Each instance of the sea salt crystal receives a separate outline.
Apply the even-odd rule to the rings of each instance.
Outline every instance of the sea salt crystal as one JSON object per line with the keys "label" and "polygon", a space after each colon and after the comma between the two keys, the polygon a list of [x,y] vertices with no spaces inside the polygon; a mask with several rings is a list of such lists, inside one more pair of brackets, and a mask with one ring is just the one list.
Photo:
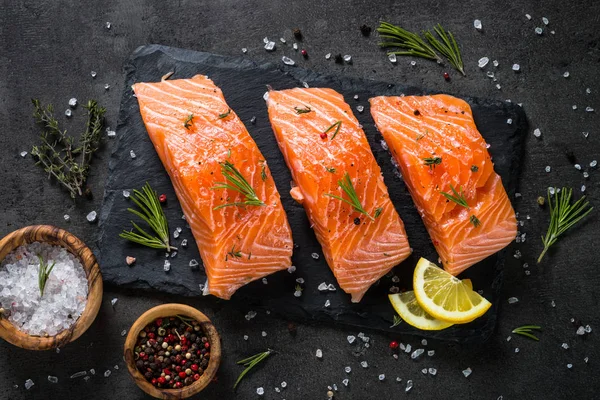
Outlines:
{"label": "sea salt crystal", "polygon": [[91,368],[93,369],[90,369],[90,373],[91,375],[95,375],[96,372],[95,369]]}
{"label": "sea salt crystal", "polygon": [[244,48],[241,49],[242,53],[245,54],[247,53],[248,49],[244,47]]}
{"label": "sea salt crystal", "polygon": [[516,250],[513,256],[515,257],[513,258],[520,259],[522,255],[520,251],[521,250]]}
{"label": "sea salt crystal", "polygon": [[352,56],[350,55],[344,55],[343,58],[345,62],[350,63],[352,62]]}
{"label": "sea salt crystal", "polygon": [[416,64],[416,60],[415,62],[414,60],[410,62],[410,65],[414,67],[415,65],[416,67],[417,62]]}
{"label": "sea salt crystal", "polygon": [[262,283],[266,285],[268,284],[268,282],[267,278],[262,278]]}
{"label": "sea salt crystal", "polygon": [[566,78],[568,78],[570,75],[571,74],[567,71],[563,73],[563,77]]}
{"label": "sea salt crystal", "polygon": [[367,361],[361,361],[360,363],[361,367],[366,368],[368,368],[368,365]]}
{"label": "sea salt crystal", "polygon": [[433,376],[435,376],[437,373],[437,369],[433,368],[430,367],[428,370],[429,374]]}
{"label": "sea salt crystal", "polygon": [[388,55],[388,58],[390,62],[395,63],[397,62],[397,58],[396,54],[391,53],[391,54]]}
{"label": "sea salt crystal", "polygon": [[136,157],[136,155],[134,151],[132,150],[130,150],[130,157],[131,159],[135,159]]}
{"label": "sea salt crystal", "polygon": [[349,383],[349,379],[346,378],[342,380],[342,384],[347,387]]}
{"label": "sea salt crystal", "polygon": [[356,108],[359,113],[363,113],[364,109],[364,106],[360,105],[357,105]]}
{"label": "sea salt crystal", "polygon": [[315,356],[320,359],[323,357],[323,354],[321,349],[317,349],[315,353]]}
{"label": "sea salt crystal", "polygon": [[583,177],[586,179],[590,178],[589,177],[589,173],[586,171],[583,172]]}
{"label": "sea salt crystal", "polygon": [[597,166],[597,160],[592,160],[589,165],[589,166],[593,168]]}
{"label": "sea salt crystal", "polygon": [[94,78],[97,76],[97,72],[92,70],[90,73],[91,77]]}
{"label": "sea salt crystal", "polygon": [[266,337],[267,336],[267,332],[266,331],[262,331],[261,334],[262,337]]}
{"label": "sea salt crystal", "polygon": [[302,84],[304,88],[309,88],[309,84],[307,82],[303,81]]}
{"label": "sea salt crystal", "polygon": [[410,344],[407,344],[404,350],[406,354],[407,353],[411,353],[412,347]]}
{"label": "sea salt crystal", "polygon": [[508,303],[510,304],[514,304],[519,302],[519,299],[516,297],[512,297],[508,298]]}
{"label": "sea salt crystal", "polygon": [[392,282],[397,283],[401,280],[400,279],[397,275],[394,275],[392,278]]}
{"label": "sea salt crystal", "polygon": [[512,70],[516,72],[519,72],[520,70],[520,65],[515,63],[515,64],[512,65]]}
{"label": "sea salt crystal", "polygon": [[197,260],[193,259],[189,261],[189,267],[194,268],[198,266],[199,264]]}
{"label": "sea salt crystal", "polygon": [[70,379],[74,379],[87,375],[87,371],[80,371],[75,373],[70,376]]}
{"label": "sea salt crystal", "polygon": [[271,51],[275,50],[275,42],[271,41],[270,41],[266,43],[264,47],[266,51]]}
{"label": "sea salt crystal", "polygon": [[420,348],[421,349],[416,349],[411,355],[411,359],[415,359],[417,358],[424,353],[424,349]]}
{"label": "sea salt crystal", "polygon": [[87,221],[91,223],[96,221],[97,215],[96,211],[90,211],[92,212],[88,213],[86,217]]}
{"label": "sea salt crystal", "polygon": [[589,107],[586,107],[585,111],[588,112],[594,112],[594,108],[587,106]]}
{"label": "sea salt crystal", "polygon": [[180,235],[180,231],[176,230],[173,233],[173,238],[177,239]]}
{"label": "sea salt crystal", "polygon": [[466,369],[462,371],[462,372],[466,379],[467,378],[471,375],[472,371],[472,369],[470,368],[466,368]]}
{"label": "sea salt crystal", "polygon": [[316,260],[319,259],[319,254],[315,253],[313,253],[312,252],[311,257]]}
{"label": "sea salt crystal", "polygon": [[165,260],[164,263],[163,269],[165,272],[169,272],[170,270],[171,264],[169,260]]}
{"label": "sea salt crystal", "polygon": [[87,382],[92,378],[90,376],[86,376],[82,379],[86,382]]}
{"label": "sea salt crystal", "polygon": [[380,374],[378,377],[379,380],[381,381],[385,380],[385,374]]}
{"label": "sea salt crystal", "polygon": [[128,190],[124,190],[122,191],[123,197],[128,198],[130,197],[130,191]]}
{"label": "sea salt crystal", "polygon": [[487,57],[483,57],[479,59],[478,64],[479,68],[484,68],[489,62],[489,58]]}
{"label": "sea salt crystal", "polygon": [[286,43],[286,39],[282,37],[279,38],[281,39],[279,39],[281,43],[285,44]]}
{"label": "sea salt crystal", "polygon": [[30,388],[34,386],[34,382],[30,379],[28,379],[25,381],[25,385],[24,385],[26,390],[32,389]]}
{"label": "sea salt crystal", "polygon": [[551,303],[551,307],[555,308],[556,306],[556,304],[554,300],[552,300]]}
{"label": "sea salt crystal", "polygon": [[282,388],[286,388],[287,386],[287,382],[283,381],[280,383],[280,385]]}
{"label": "sea salt crystal", "polygon": [[300,290],[295,290],[294,295],[296,297],[301,297],[302,295],[302,291]]}
{"label": "sea salt crystal", "polygon": [[525,16],[528,20],[532,20],[530,19],[532,18],[530,14],[525,14]]}
{"label": "sea salt crystal", "polygon": [[494,72],[490,71],[487,71],[486,74],[487,77],[493,79],[494,79],[495,75]]}
{"label": "sea salt crystal", "polygon": [[295,272],[296,271],[296,267],[294,265],[290,266],[287,270],[289,274],[290,272],[290,274]]}
{"label": "sea salt crystal", "polygon": [[533,135],[537,138],[541,137],[541,132],[539,128],[536,128],[533,133]]}
{"label": "sea salt crystal", "polygon": [[425,375],[427,375],[428,371],[428,369],[426,368],[424,368],[420,371]]}
{"label": "sea salt crystal", "polygon": [[72,112],[71,109],[67,109],[66,111],[65,109],[65,116],[69,118],[70,117],[72,116]]}
{"label": "sea salt crystal", "polygon": [[508,118],[506,122],[506,123],[510,125],[511,123],[512,125],[513,120],[510,118]]}
{"label": "sea salt crystal", "polygon": [[576,334],[581,336],[585,335],[586,332],[584,327],[583,326],[579,326],[579,327],[576,332]]}
{"label": "sea salt crystal", "polygon": [[434,356],[435,354],[435,350],[430,350],[427,352],[428,356]]}
{"label": "sea salt crystal", "polygon": [[572,369],[573,365],[570,363],[568,363],[567,366],[568,369]]}
{"label": "sea salt crystal", "polygon": [[324,303],[323,307],[328,308],[329,308],[330,305],[331,307],[331,300],[330,302],[328,298],[326,301],[325,299],[325,305]]}
{"label": "sea salt crystal", "polygon": [[257,313],[256,311],[251,310],[245,315],[245,319],[249,321],[255,317],[256,317]]}
{"label": "sea salt crystal", "polygon": [[551,168],[550,166],[546,166],[545,168],[545,172],[547,172],[547,173],[551,172]]}
{"label": "sea salt crystal", "polygon": [[325,59],[328,60],[331,58],[331,53],[328,53],[325,55]]}
{"label": "sea salt crystal", "polygon": [[77,105],[77,99],[75,98],[71,98],[68,103],[69,106],[72,107],[76,107]]}
{"label": "sea salt crystal", "polygon": [[49,382],[54,384],[58,383],[58,378],[55,376],[51,376],[50,374],[47,378]]}
{"label": "sea salt crystal", "polygon": [[282,58],[282,62],[287,65],[293,66],[295,65],[295,61],[288,57],[284,56]]}
{"label": "sea salt crystal", "polygon": [[70,216],[67,214],[66,213],[63,217],[66,222],[69,222],[70,220]]}
{"label": "sea salt crystal", "polygon": [[426,339],[422,339],[421,342],[422,345],[425,346],[429,343],[428,342]]}
{"label": "sea salt crystal", "polygon": [[347,336],[347,342],[351,344],[355,342],[356,338],[356,337],[352,335],[348,335],[350,336]]}
{"label": "sea salt crystal", "polygon": [[260,396],[264,395],[264,389],[263,387],[259,387],[256,389],[256,393]]}
{"label": "sea salt crystal", "polygon": [[127,334],[127,330],[125,329],[121,331],[121,336],[125,336]]}
{"label": "sea salt crystal", "polygon": [[409,392],[413,387],[413,382],[412,380],[408,380],[406,385],[405,392]]}
{"label": "sea salt crystal", "polygon": [[336,291],[336,287],[332,284],[328,284],[327,289],[329,291]]}
{"label": "sea salt crystal", "polygon": [[543,34],[543,29],[539,27],[536,27],[534,31],[535,31],[536,34],[541,35]]}
{"label": "sea salt crystal", "polygon": [[328,290],[328,286],[325,282],[321,282],[323,283],[319,284],[317,289],[320,291],[326,291]]}
{"label": "sea salt crystal", "polygon": [[280,393],[281,391],[279,387],[275,387],[275,392]]}
{"label": "sea salt crystal", "polygon": [[590,325],[586,325],[585,328],[585,332],[587,333],[591,333],[592,331],[592,329]]}
{"label": "sea salt crystal", "polygon": [[584,363],[585,361],[586,365],[589,361],[589,357],[586,356],[584,359]]}
{"label": "sea salt crystal", "polygon": [[573,105],[572,108],[573,110],[577,110],[577,105]]}
{"label": "sea salt crystal", "polygon": [[297,43],[293,43],[293,46],[292,46],[294,50],[298,50],[298,44]]}
{"label": "sea salt crystal", "polygon": [[474,25],[475,29],[477,29],[479,31],[483,30],[482,29],[482,23],[479,19],[475,19],[474,21]]}
{"label": "sea salt crystal", "polygon": [[582,168],[580,164],[574,164],[574,168],[578,170],[582,170]]}
{"label": "sea salt crystal", "polygon": [[561,347],[566,350],[569,349],[569,345],[567,343],[563,343],[562,342]]}
{"label": "sea salt crystal", "polygon": [[108,22],[108,20],[105,24],[106,29],[111,29],[111,22]]}
{"label": "sea salt crystal", "polygon": [[105,375],[103,376],[107,378],[111,375],[112,371],[110,370],[106,370],[103,375]]}
{"label": "sea salt crystal", "polygon": [[108,127],[106,129],[106,135],[109,137],[115,137],[116,135],[116,131],[112,130]]}
{"label": "sea salt crystal", "polygon": [[344,369],[344,370],[346,373],[350,373],[351,372],[351,368],[350,366],[346,366]]}
{"label": "sea salt crystal", "polygon": [[549,23],[549,21],[547,17],[542,17],[542,23],[543,21],[544,25],[548,25]]}
{"label": "sea salt crystal", "polygon": [[109,90],[110,88],[110,86],[107,82],[104,86],[105,91],[106,90]]}
{"label": "sea salt crystal", "polygon": [[496,84],[496,87],[499,91],[501,89],[501,85],[500,84]]}

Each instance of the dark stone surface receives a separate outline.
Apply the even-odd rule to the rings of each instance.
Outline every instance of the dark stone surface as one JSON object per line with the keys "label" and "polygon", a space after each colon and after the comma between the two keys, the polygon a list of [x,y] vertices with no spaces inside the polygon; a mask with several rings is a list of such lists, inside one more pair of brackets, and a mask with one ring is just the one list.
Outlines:
{"label": "dark stone surface", "polygon": [[[87,333],[58,353],[31,353],[0,342],[1,399],[81,399],[146,398],[124,371],[121,330],[127,329],[142,312],[156,304],[177,301],[195,305],[212,318],[222,335],[225,352],[217,383],[210,385],[199,399],[257,398],[255,388],[263,385],[266,399],[324,399],[328,385],[336,383],[340,389],[336,399],[407,398],[532,399],[597,399],[600,388],[598,379],[599,277],[596,246],[598,217],[597,211],[577,231],[564,237],[539,267],[534,262],[541,249],[539,238],[548,222],[547,211],[539,210],[535,199],[551,185],[586,186],[591,203],[600,204],[598,171],[592,170],[586,181],[563,154],[570,148],[586,170],[591,160],[600,158],[600,103],[598,2],[525,1],[508,4],[489,0],[455,3],[427,0],[396,2],[352,1],[213,1],[209,2],[140,0],[130,1],[4,1],[0,1],[0,172],[0,236],[29,223],[50,223],[67,229],[90,243],[97,233],[97,226],[88,224],[84,216],[92,209],[99,210],[113,141],[109,140],[95,161],[90,181],[96,197],[72,203],[65,192],[45,178],[29,157],[21,158],[18,152],[30,149],[39,133],[31,121],[30,97],[38,97],[64,111],[70,97],[95,98],[108,107],[108,125],[115,128],[124,79],[122,67],[129,55],[140,45],[155,43],[239,57],[242,46],[250,49],[247,58],[260,62],[278,62],[283,54],[293,57],[304,68],[326,74],[394,82],[470,96],[522,102],[532,129],[539,127],[543,134],[541,141],[528,134],[520,187],[523,197],[515,203],[528,241],[509,247],[496,332],[486,345],[452,346],[430,340],[426,347],[436,349],[435,357],[412,361],[405,355],[394,361],[386,347],[392,338],[418,345],[416,338],[371,332],[371,347],[361,355],[345,339],[358,330],[318,324],[298,324],[295,338],[289,334],[286,320],[261,313],[250,322],[243,319],[250,307],[170,295],[148,295],[134,289],[107,289],[99,316]],[[377,45],[376,33],[365,39],[358,29],[364,23],[375,27],[380,19],[402,24],[412,30],[429,29],[439,21],[456,35],[462,47],[468,77],[421,59],[414,68],[407,57],[392,65]],[[247,377],[234,396],[230,390],[241,368],[234,362],[271,346],[280,352]],[[302,29],[310,59],[304,61],[288,46],[279,45],[274,54],[263,51],[262,37],[291,39],[294,26]],[[545,328],[538,343],[514,335],[510,343],[505,340],[515,326],[537,322]],[[475,64],[484,55],[501,62],[495,72],[499,82],[492,82]],[[353,55],[354,64],[341,66],[323,58],[327,52]],[[83,112],[79,107],[71,120],[60,119],[73,134],[83,127]],[[576,337],[571,317],[591,325],[594,331],[586,337]],[[68,379],[72,372],[95,367],[97,373],[88,381]],[[533,32],[544,15],[551,20],[542,37]],[[431,366],[438,369],[437,377],[423,376],[420,369]],[[284,379],[289,384],[282,395],[274,392],[273,388]],[[407,378],[415,381],[411,394],[402,391]],[[474,31],[473,19],[482,19],[484,32]],[[22,387],[28,377],[36,384],[29,393]],[[121,367],[105,379],[101,373],[115,365]],[[471,366],[473,374],[466,380],[459,371]],[[508,306],[507,297],[518,296],[520,303]],[[58,375],[59,384],[49,384],[47,375]],[[316,348],[324,349],[323,360],[314,358]],[[510,65],[520,63],[521,74],[512,73]],[[448,84],[441,76],[446,69],[453,78]],[[348,389],[340,385],[346,375],[351,380]],[[510,256],[518,249],[524,254],[520,260]],[[524,274],[523,262],[529,262],[530,276]],[[114,296],[120,298],[114,309],[109,302]],[[369,362],[369,369],[360,368],[361,359]],[[353,368],[349,376],[342,371],[347,364]],[[63,222],[64,213],[71,214],[71,223]],[[384,383],[376,379],[380,373],[387,374]],[[571,345],[568,351],[559,347],[564,341]],[[90,70],[99,71],[95,80],[90,77]],[[393,381],[396,375],[403,378],[401,385]],[[598,111],[585,113],[588,104]],[[105,21],[113,22],[110,30],[105,29]],[[553,167],[550,173],[543,172],[546,165]],[[580,132],[590,131],[587,140]]]}
{"label": "dark stone surface", "polygon": [[[336,76],[324,76],[304,69],[273,64],[260,65],[243,58],[236,58],[155,45],[136,49],[125,69],[127,74],[117,131],[117,142],[109,164],[109,172],[101,215],[98,248],[99,259],[106,283],[131,288],[160,291],[177,295],[199,296],[206,277],[203,267],[191,269],[188,265],[190,259],[200,260],[198,250],[185,223],[170,180],[148,137],[131,86],[137,82],[157,81],[169,71],[176,71],[170,79],[185,78],[200,74],[208,75],[223,91],[230,106],[245,123],[268,163],[281,195],[293,233],[295,246],[292,262],[298,269],[292,275],[284,271],[268,276],[268,287],[258,280],[240,289],[232,298],[232,302],[260,307],[294,320],[308,320],[336,323],[459,342],[484,342],[492,334],[496,323],[505,251],[488,258],[461,275],[472,279],[473,283],[494,305],[483,317],[467,325],[458,325],[443,331],[421,332],[406,324],[391,328],[394,312],[386,297],[390,286],[410,287],[413,267],[420,256],[436,260],[437,254],[402,181],[395,176],[390,153],[381,147],[382,136],[378,133],[371,116],[368,98],[379,95],[423,94],[423,90],[400,85]],[[272,133],[265,104],[262,97],[268,84],[275,89],[299,87],[304,83],[316,87],[329,87],[340,91],[355,109],[359,105],[365,107],[363,113],[354,112],[369,140],[375,156],[384,172],[391,198],[404,221],[411,247],[415,250],[412,256],[393,270],[400,279],[398,284],[393,283],[391,274],[372,287],[359,304],[352,304],[348,295],[341,291],[322,293],[316,288],[323,282],[337,284],[326,262],[303,209],[291,197],[288,190],[291,177]],[[520,171],[519,167],[527,125],[524,113],[518,105],[489,100],[469,99],[479,129],[488,142],[497,170],[510,194],[514,194]],[[165,274],[163,252],[125,242],[118,236],[131,216],[127,209],[132,206],[131,200],[123,197],[122,191],[140,187],[140,182],[149,182],[158,193],[165,193],[170,200],[164,208],[172,233],[178,225],[185,227],[180,237],[171,241],[180,250],[175,258],[170,258],[171,271]],[[297,277],[304,279],[302,298],[293,297]],[[134,255],[139,259],[135,265],[127,266],[123,261],[127,255]],[[180,244],[185,237],[190,245],[184,249]],[[330,308],[323,307],[326,300],[331,302]],[[132,149],[136,155],[135,160],[129,155]],[[320,256],[316,261],[312,256],[313,252]],[[249,122],[255,116],[255,125]],[[505,123],[510,117],[512,124]]]}

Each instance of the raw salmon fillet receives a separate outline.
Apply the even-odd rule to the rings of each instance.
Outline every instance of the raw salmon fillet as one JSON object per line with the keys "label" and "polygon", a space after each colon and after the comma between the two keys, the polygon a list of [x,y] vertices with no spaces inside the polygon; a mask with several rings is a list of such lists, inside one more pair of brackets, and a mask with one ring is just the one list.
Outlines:
{"label": "raw salmon fillet", "polygon": [[[138,83],[133,86],[145,126],[157,152],[170,177],[199,249],[208,279],[205,292],[227,300],[241,286],[275,272],[290,267],[293,246],[291,232],[279,195],[265,159],[242,122],[228,106],[220,89],[208,77],[197,75],[190,79],[166,80],[156,83]],[[230,206],[214,209],[222,204],[245,201],[245,196],[234,190],[213,188],[226,181],[220,164],[228,161],[233,164],[254,190],[258,198],[266,204],[262,206]]]}
{"label": "raw salmon fillet", "polygon": [[[292,197],[304,206],[328,263],[342,289],[352,295],[352,302],[359,302],[370,286],[407,257],[411,253],[403,223],[390,200],[380,169],[373,156],[365,135],[349,106],[340,94],[331,89],[311,88],[297,88],[288,90],[269,92],[267,101],[269,117],[280,148],[291,171],[295,186],[291,192]],[[332,194],[348,200],[348,195],[340,189],[338,181],[344,178],[347,172],[362,206],[371,217],[358,212],[350,205],[326,194]],[[325,131],[341,120],[338,133],[333,127],[324,135]]]}
{"label": "raw salmon fillet", "polygon": [[[492,161],[487,149],[487,145],[475,125],[470,107],[465,101],[446,95],[429,96],[379,97],[370,99],[371,113],[401,170],[405,182],[428,231],[445,269],[455,275],[507,246],[515,238],[517,231],[515,214],[499,175],[494,172]],[[468,208],[446,198],[442,192],[455,196],[452,187],[460,196],[461,189]],[[433,159],[440,158],[438,162],[427,166],[425,158]]]}

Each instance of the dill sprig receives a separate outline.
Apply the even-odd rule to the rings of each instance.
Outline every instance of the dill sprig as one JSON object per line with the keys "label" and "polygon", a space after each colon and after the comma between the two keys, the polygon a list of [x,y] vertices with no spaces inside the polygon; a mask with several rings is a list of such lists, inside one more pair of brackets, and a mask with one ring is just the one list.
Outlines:
{"label": "dill sprig", "polygon": [[226,113],[219,114],[218,118],[221,119],[223,119],[230,115],[231,111],[230,107]]}
{"label": "dill sprig", "polygon": [[346,172],[341,180],[338,180],[338,184],[340,188],[344,191],[350,200],[345,199],[339,196],[327,193],[324,195],[326,196],[335,198],[344,202],[352,206],[354,210],[365,215],[374,222],[374,219],[362,206],[353,185],[351,180],[349,174]]}
{"label": "dill sprig", "polygon": [[245,199],[244,201],[224,204],[216,207],[213,209],[216,210],[229,206],[244,206],[248,205],[255,206],[263,206],[266,204],[258,198],[253,188],[230,161],[224,161],[226,162],[220,163],[223,176],[226,178],[227,182],[217,182],[216,186],[212,187],[211,190],[226,189],[236,191],[244,195]]}
{"label": "dill sprig", "polygon": [[236,381],[233,388],[235,390],[240,382],[248,372],[258,364],[269,356],[274,350],[268,349],[267,351],[257,354],[237,362],[238,365],[242,365],[246,367],[239,376]]}
{"label": "dill sprig", "polygon": [[458,45],[454,37],[451,32],[447,31],[446,32],[439,22],[434,28],[435,33],[443,40],[439,41],[430,31],[424,31],[424,36],[433,47],[446,58],[451,65],[465,77],[464,66]]}
{"label": "dill sprig", "polygon": [[33,147],[31,153],[37,159],[36,164],[42,166],[49,177],[53,177],[67,189],[72,197],[81,196],[86,192],[84,188],[89,172],[89,168],[93,155],[100,147],[104,122],[105,108],[98,105],[95,100],[89,100],[84,107],[87,111],[88,116],[85,130],[79,137],[78,145],[75,145],[73,137],[68,136],[66,130],[61,130],[57,121],[54,116],[53,106],[49,104],[44,108],[37,99],[31,99],[35,109],[34,114],[35,121],[42,129],[41,139],[43,144]]}
{"label": "dill sprig", "polygon": [[479,227],[481,223],[479,219],[474,215],[471,215],[469,221],[470,219],[470,223],[472,223],[474,227]]}
{"label": "dill sprig", "polygon": [[149,183],[146,183],[141,191],[134,189],[130,198],[141,211],[129,207],[127,210],[145,221],[157,236],[154,236],[147,232],[134,222],[131,222],[135,231],[133,229],[129,231],[125,230],[118,235],[122,238],[149,247],[159,249],[166,249],[167,252],[178,249],[169,244],[169,233],[167,220],[159,201],[157,194],[151,187]]}
{"label": "dill sprig", "polygon": [[310,107],[309,106],[305,106],[305,108],[294,107],[294,111],[295,110],[297,114],[301,114],[308,113],[312,111]]}
{"label": "dill sprig", "polygon": [[535,330],[541,330],[541,327],[536,325],[525,325],[516,328],[512,330],[512,333],[521,335],[527,337],[536,341],[539,341],[539,338],[535,336],[532,332]]}
{"label": "dill sprig", "polygon": [[544,248],[536,262],[540,263],[549,248],[558,240],[560,236],[590,213],[593,209],[586,200],[586,196],[583,196],[573,204],[571,205],[572,189],[564,187],[559,191],[555,188],[555,192],[559,192],[555,195],[553,203],[550,193],[550,189],[548,189],[548,201],[551,218],[547,233],[542,236],[542,240]]}
{"label": "dill sprig", "polygon": [[424,165],[429,166],[430,169],[434,169],[436,165],[440,165],[442,161],[442,158],[440,157],[426,157],[428,158],[423,158],[424,164]]}
{"label": "dill sprig", "polygon": [[342,124],[342,121],[337,121],[325,130],[323,133],[326,134],[330,131],[334,129],[336,129],[335,130],[331,138],[331,140],[333,140],[339,132]]}
{"label": "dill sprig", "polygon": [[185,129],[189,130],[189,129],[192,125],[193,120],[194,116],[194,114],[189,114],[185,121],[184,120],[184,125]]}
{"label": "dill sprig", "polygon": [[43,297],[44,291],[46,284],[48,278],[53,269],[57,262],[53,262],[51,266],[49,266],[47,260],[44,260],[43,256],[38,254],[39,263],[38,274],[38,281],[40,293],[40,297]]}
{"label": "dill sprig", "polygon": [[433,48],[426,43],[418,34],[408,31],[398,26],[385,22],[381,22],[379,27],[377,30],[383,41],[379,43],[379,46],[384,47],[396,47],[404,50],[396,51],[388,51],[388,54],[403,55],[410,55],[437,61],[438,63],[442,63],[443,61],[435,52]]}
{"label": "dill sprig", "polygon": [[457,204],[466,208],[470,208],[467,202],[463,192],[462,187],[459,187],[460,192],[458,192],[450,183],[450,187],[453,193],[454,194],[450,194],[442,191],[439,193],[441,194],[449,200]]}

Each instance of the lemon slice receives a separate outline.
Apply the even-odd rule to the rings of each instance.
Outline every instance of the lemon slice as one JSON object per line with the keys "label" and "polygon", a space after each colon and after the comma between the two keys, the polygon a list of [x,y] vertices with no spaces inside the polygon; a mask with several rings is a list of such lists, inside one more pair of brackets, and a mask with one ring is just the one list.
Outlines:
{"label": "lemon slice", "polygon": [[401,294],[390,294],[388,297],[394,309],[402,319],[412,326],[422,330],[440,330],[445,329],[453,325],[453,324],[436,319],[426,313],[417,301],[413,291],[408,291]]}
{"label": "lemon slice", "polygon": [[467,323],[483,315],[490,308],[491,303],[470,288],[469,282],[462,281],[422,257],[415,268],[413,279],[413,287],[417,301],[422,308],[434,318],[451,323]]}

